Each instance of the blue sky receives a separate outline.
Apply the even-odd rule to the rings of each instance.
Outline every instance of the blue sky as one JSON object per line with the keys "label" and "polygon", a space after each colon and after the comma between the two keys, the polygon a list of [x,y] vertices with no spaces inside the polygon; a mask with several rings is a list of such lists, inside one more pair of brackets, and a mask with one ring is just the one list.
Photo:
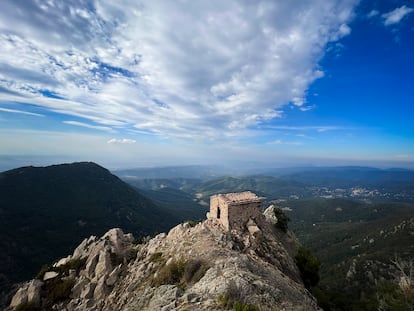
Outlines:
{"label": "blue sky", "polygon": [[414,168],[414,73],[414,4],[410,1],[311,0],[307,1],[127,1],[26,1],[6,0],[0,3],[0,168],[84,160],[95,161],[110,168],[194,164],[245,164],[265,166],[325,165],[361,165]]}

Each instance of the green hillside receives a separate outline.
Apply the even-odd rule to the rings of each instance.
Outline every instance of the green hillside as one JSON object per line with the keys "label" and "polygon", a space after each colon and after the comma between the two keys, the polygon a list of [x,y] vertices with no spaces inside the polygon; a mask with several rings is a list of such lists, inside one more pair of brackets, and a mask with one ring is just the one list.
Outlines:
{"label": "green hillside", "polygon": [[296,234],[303,245],[311,250],[321,261],[321,277],[320,288],[329,293],[328,298],[330,306],[325,310],[370,310],[371,306],[375,307],[375,295],[377,295],[377,287],[381,280],[389,280],[394,281],[397,272],[392,263],[396,255],[405,260],[412,260],[414,256],[414,205],[395,203],[368,204],[342,199],[328,199],[314,198],[312,199],[286,201],[284,205],[292,210],[285,211],[291,219],[290,227]]}
{"label": "green hillside", "polygon": [[254,192],[259,195],[267,197],[267,199],[286,198],[292,195],[297,195],[301,196],[308,195],[308,191],[305,189],[304,185],[299,182],[274,177],[262,176],[259,175],[255,176],[231,177],[223,177],[207,181],[195,188],[195,191],[201,193],[204,198],[216,193],[237,192],[249,190]]}
{"label": "green hillside", "polygon": [[13,282],[33,277],[42,265],[68,253],[86,237],[93,235],[100,235],[114,227],[120,227],[127,232],[131,232],[135,235],[146,235],[158,231],[164,231],[183,220],[169,211],[158,206],[105,169],[93,163],[86,162],[45,167],[24,167],[0,173],[0,250],[0,291]]}

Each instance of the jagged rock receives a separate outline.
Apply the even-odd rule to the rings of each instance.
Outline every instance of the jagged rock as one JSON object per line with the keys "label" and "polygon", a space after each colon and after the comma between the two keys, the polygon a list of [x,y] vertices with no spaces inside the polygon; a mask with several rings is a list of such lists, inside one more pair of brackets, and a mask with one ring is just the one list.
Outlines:
{"label": "jagged rock", "polygon": [[35,279],[29,283],[28,291],[27,292],[28,302],[32,303],[37,306],[40,304],[40,296],[41,288],[43,284],[43,282],[39,280]]}
{"label": "jagged rock", "polygon": [[247,228],[250,234],[253,235],[257,234],[261,231],[260,229],[255,222],[251,219],[249,219],[249,220],[246,226],[247,226]]}
{"label": "jagged rock", "polygon": [[43,282],[39,280],[35,279],[29,282],[25,283],[16,293],[13,297],[11,301],[10,305],[13,309],[19,305],[27,303],[32,303],[38,306],[40,302],[40,293]]}
{"label": "jagged rock", "polygon": [[60,274],[54,271],[49,271],[45,273],[43,277],[43,281],[44,281],[55,278]]}
{"label": "jagged rock", "polygon": [[[319,310],[314,299],[306,290],[301,281],[299,272],[293,259],[297,247],[294,237],[291,233],[283,234],[278,231],[268,222],[260,223],[260,227],[253,220],[247,222],[247,230],[227,232],[219,225],[215,219],[209,219],[193,227],[188,224],[182,224],[172,228],[168,234],[159,234],[144,244],[132,245],[132,236],[124,234],[120,229],[112,229],[100,238],[92,237],[83,241],[73,253],[72,258],[86,258],[86,265],[76,276],[70,299],[55,305],[54,309],[71,311],[92,310],[108,311],[113,310],[152,310],[221,310],[217,297],[229,292],[235,301],[257,305],[262,310]],[[174,281],[166,281],[162,278],[169,274],[168,270],[176,266],[177,262],[185,266],[201,267],[198,277],[193,279],[184,277]],[[28,283],[17,292],[13,301],[14,305],[28,300]],[[131,252],[136,253],[136,257],[130,256]]]}
{"label": "jagged rock", "polygon": [[73,297],[77,297],[81,296],[81,294],[84,289],[90,281],[85,277],[84,276],[80,276],[80,277],[76,282],[71,291],[73,296]]}
{"label": "jagged rock", "polygon": [[99,279],[94,290],[93,297],[96,301],[97,300],[104,298],[108,293],[109,292],[106,283],[107,276],[106,275],[102,275]]}
{"label": "jagged rock", "polygon": [[90,278],[93,278],[95,273],[96,266],[98,262],[99,256],[99,254],[91,254],[87,259],[86,265],[86,269],[84,271],[85,275]]}
{"label": "jagged rock", "polygon": [[13,297],[10,304],[10,307],[13,308],[17,307],[17,306],[28,302],[28,289],[29,283],[28,283],[19,288],[18,290]]}
{"label": "jagged rock", "polygon": [[99,254],[98,261],[96,265],[94,273],[95,277],[99,278],[103,275],[107,275],[108,274],[112,271],[112,267],[110,253],[106,250],[101,250]]}
{"label": "jagged rock", "polygon": [[121,271],[121,265],[119,265],[111,272],[106,280],[106,285],[111,286],[113,286],[116,282],[118,279],[119,275]]}
{"label": "jagged rock", "polygon": [[139,310],[146,311],[160,311],[175,310],[176,305],[176,301],[179,295],[179,291],[177,287],[172,285],[162,285],[154,290],[146,289],[142,292],[140,294],[134,302],[134,306]]}
{"label": "jagged rock", "polygon": [[86,283],[85,287],[82,290],[80,294],[80,298],[85,299],[89,299],[93,297],[95,288],[96,287],[96,283]]}
{"label": "jagged rock", "polygon": [[59,267],[64,265],[68,263],[72,258],[72,257],[70,254],[69,256],[61,259],[55,263],[54,262],[53,267]]}
{"label": "jagged rock", "polygon": [[263,213],[267,221],[273,224],[276,224],[277,222],[277,218],[274,211],[277,208],[273,205],[270,205],[268,208],[267,207]]}
{"label": "jagged rock", "polygon": [[88,254],[89,248],[95,241],[96,243],[97,238],[96,236],[92,236],[88,238],[83,240],[79,246],[74,250],[72,257],[75,258],[82,258],[87,256]]}

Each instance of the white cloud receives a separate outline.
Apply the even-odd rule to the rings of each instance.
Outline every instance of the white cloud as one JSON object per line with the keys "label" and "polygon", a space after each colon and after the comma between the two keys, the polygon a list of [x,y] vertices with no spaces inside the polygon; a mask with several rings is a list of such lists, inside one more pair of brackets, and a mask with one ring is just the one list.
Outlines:
{"label": "white cloud", "polygon": [[309,105],[307,106],[303,106],[299,108],[300,110],[306,112],[304,111],[309,111],[315,108],[317,106],[313,105]]}
{"label": "white cloud", "polygon": [[286,126],[282,125],[280,126],[268,126],[263,128],[263,129],[276,130],[297,131],[315,131],[320,132],[338,130],[347,130],[352,129],[348,127],[332,126],[325,126],[327,125],[321,126]]}
{"label": "white cloud", "polygon": [[414,11],[414,8],[410,8],[405,5],[401,6],[402,7],[397,8],[390,12],[383,14],[382,16],[384,19],[384,25],[388,26],[391,25],[399,23],[402,19]]}
{"label": "white cloud", "polygon": [[283,141],[279,139],[271,142],[270,143],[270,144],[281,145],[296,145],[298,146],[303,144],[302,142],[296,141]]}
{"label": "white cloud", "polygon": [[128,139],[122,138],[124,139],[117,139],[113,138],[107,141],[108,144],[135,144],[136,142],[137,141],[132,139]]}
{"label": "white cloud", "polygon": [[87,123],[75,121],[63,121],[63,123],[76,126],[82,127],[99,130],[108,131],[112,131],[112,128],[103,126],[99,126],[93,125]]}
{"label": "white cloud", "polygon": [[[347,24],[351,19],[357,0],[270,1],[251,2],[231,0],[223,2],[218,0],[198,2],[144,1],[126,0],[114,2],[99,0],[86,6],[82,0],[66,2],[21,2],[5,0],[1,3],[0,20],[0,88],[9,91],[0,93],[0,101],[30,102],[52,111],[88,119],[100,125],[93,128],[102,129],[134,127],[138,130],[170,137],[233,137],[239,135],[243,129],[280,116],[279,109],[291,101],[302,107],[307,88],[314,80],[323,77],[323,68],[318,68],[318,62],[323,55],[327,44],[349,34],[351,30]],[[67,124],[88,127],[92,125],[71,122]]]}
{"label": "white cloud", "polygon": [[44,117],[44,115],[36,113],[24,111],[20,110],[4,108],[0,108],[0,111],[12,113],[22,114],[27,115],[39,117]]}
{"label": "white cloud", "polygon": [[379,15],[379,11],[374,9],[373,10],[369,12],[367,16],[368,18],[372,18]]}

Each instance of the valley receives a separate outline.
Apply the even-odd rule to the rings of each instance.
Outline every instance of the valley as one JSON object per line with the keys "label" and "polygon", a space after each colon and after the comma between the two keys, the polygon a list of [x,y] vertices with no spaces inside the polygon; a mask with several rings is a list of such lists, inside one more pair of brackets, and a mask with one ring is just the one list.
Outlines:
{"label": "valley", "polygon": [[[205,168],[197,172],[198,167],[169,169],[145,170],[143,175],[141,170],[129,170],[125,173],[114,172],[119,178],[94,163],[83,162],[42,168],[26,167],[0,173],[2,200],[0,204],[1,215],[1,249],[6,250],[0,257],[1,290],[6,291],[14,283],[34,276],[42,266],[65,254],[85,237],[91,235],[99,236],[114,226],[140,237],[151,235],[156,232],[164,232],[182,221],[205,219],[211,194],[251,190],[263,198],[263,208],[273,205],[282,209],[289,218],[289,229],[295,233],[300,242],[320,259],[320,284],[312,290],[326,310],[365,310],[375,295],[378,282],[382,280],[395,281],[398,272],[391,262],[397,257],[406,260],[414,259],[414,246],[412,242],[414,235],[413,173],[404,171],[403,178],[400,171],[384,173],[387,179],[381,187],[372,175],[383,176],[376,170],[361,170],[341,168],[342,174],[327,178],[326,168],[312,173],[314,177],[311,181],[306,173],[279,174],[269,169],[269,175],[246,175],[220,176],[219,172]],[[343,304],[353,307],[344,309]]]}

